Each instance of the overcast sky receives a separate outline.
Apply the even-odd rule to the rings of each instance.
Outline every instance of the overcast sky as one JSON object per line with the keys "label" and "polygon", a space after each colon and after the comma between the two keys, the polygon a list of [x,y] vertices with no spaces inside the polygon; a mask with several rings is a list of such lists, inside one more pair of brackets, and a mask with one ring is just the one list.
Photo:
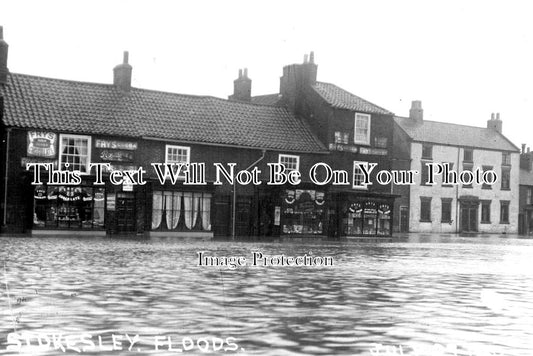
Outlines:
{"label": "overcast sky", "polygon": [[128,49],[133,70],[133,86],[196,95],[209,95],[226,98],[231,92],[239,68],[247,67],[252,81],[252,96],[279,92],[279,80],[283,65],[302,62],[304,54],[314,50],[318,70],[318,80],[335,84],[399,115],[408,115],[411,100],[422,100],[425,119],[484,127],[492,112],[501,112],[504,134],[519,147],[521,143],[533,144],[533,1],[280,1],[37,1],[0,1],[0,23],[4,28],[4,39],[10,44],[8,66],[12,72],[83,81],[112,83],[112,67],[122,61],[122,52]]}

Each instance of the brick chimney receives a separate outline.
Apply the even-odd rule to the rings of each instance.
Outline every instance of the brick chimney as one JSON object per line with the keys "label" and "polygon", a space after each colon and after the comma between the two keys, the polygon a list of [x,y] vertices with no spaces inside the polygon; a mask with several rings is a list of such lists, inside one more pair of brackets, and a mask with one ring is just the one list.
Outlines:
{"label": "brick chimney", "polygon": [[304,55],[304,60],[303,64],[296,64],[288,65],[283,68],[283,75],[280,79],[280,93],[283,99],[292,109],[297,111],[300,108],[304,90],[308,87],[313,85],[316,83],[317,73],[317,66],[314,61],[314,52],[310,52],[310,55]]}
{"label": "brick chimney", "polygon": [[247,68],[243,68],[245,70],[239,69],[239,74],[238,78],[234,82],[234,93],[228,97],[231,100],[241,101],[245,101],[250,102],[251,100],[251,80],[248,76],[248,72]]}
{"label": "brick chimney", "polygon": [[9,72],[9,71],[7,67],[8,49],[8,44],[3,39],[3,28],[4,27],[0,26],[0,84],[6,84],[7,82],[7,76]]}
{"label": "brick chimney", "polygon": [[492,113],[491,115],[491,119],[487,121],[487,128],[490,129],[494,130],[500,133],[502,133],[502,122],[500,119],[500,114],[498,113]]}
{"label": "brick chimney", "polygon": [[419,100],[414,100],[416,101],[412,101],[412,105],[410,109],[409,116],[411,119],[421,123],[423,122],[423,115],[422,102]]}
{"label": "brick chimney", "polygon": [[123,59],[123,63],[118,65],[113,69],[114,73],[114,80],[113,82],[115,86],[125,92],[130,92],[131,86],[132,66],[128,64],[129,54],[127,51],[124,51]]}

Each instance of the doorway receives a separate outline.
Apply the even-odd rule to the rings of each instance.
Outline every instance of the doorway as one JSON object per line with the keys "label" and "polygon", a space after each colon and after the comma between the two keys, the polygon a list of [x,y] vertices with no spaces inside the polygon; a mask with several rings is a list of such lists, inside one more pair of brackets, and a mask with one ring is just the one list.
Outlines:
{"label": "doorway", "polygon": [[460,218],[461,224],[460,231],[466,233],[478,232],[478,204],[473,202],[461,202],[460,213],[461,214]]}
{"label": "doorway", "polygon": [[136,220],[135,197],[134,193],[130,192],[119,192],[116,196],[116,227],[117,233],[129,233],[136,232]]}
{"label": "doorway", "polygon": [[405,233],[409,232],[409,211],[407,206],[400,206],[400,232]]}

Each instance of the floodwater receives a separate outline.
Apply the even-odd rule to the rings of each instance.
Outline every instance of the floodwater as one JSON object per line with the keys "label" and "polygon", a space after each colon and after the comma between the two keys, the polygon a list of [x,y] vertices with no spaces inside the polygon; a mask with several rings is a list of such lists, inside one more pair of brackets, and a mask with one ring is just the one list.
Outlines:
{"label": "floodwater", "polygon": [[[406,241],[388,243],[322,242],[267,243],[221,242],[166,238],[146,240],[62,237],[36,238],[0,238],[1,275],[0,294],[0,354],[57,355],[65,354],[114,355],[240,354],[251,355],[533,355],[533,240],[501,236],[460,237],[441,235],[410,235]],[[269,255],[332,257],[334,266],[250,266],[253,251]],[[217,257],[244,256],[248,265],[235,268],[198,266],[198,250]]]}

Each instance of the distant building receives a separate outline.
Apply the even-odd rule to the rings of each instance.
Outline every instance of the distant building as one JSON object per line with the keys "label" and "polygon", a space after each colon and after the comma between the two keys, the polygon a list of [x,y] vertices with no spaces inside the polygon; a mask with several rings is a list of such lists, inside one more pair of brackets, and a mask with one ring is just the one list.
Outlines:
{"label": "distant building", "polygon": [[523,143],[520,157],[519,198],[519,233],[523,235],[533,235],[533,154]]}
{"label": "distant building", "polygon": [[[401,187],[404,196],[397,201],[396,209],[400,216],[400,227],[411,232],[464,233],[478,232],[497,233],[514,233],[518,232],[519,162],[519,149],[502,134],[502,122],[498,114],[493,114],[485,128],[424,120],[421,102],[413,101],[409,117],[395,117],[395,150],[398,161],[397,167],[408,168],[419,172],[413,185]],[[443,175],[438,175],[434,185],[426,184],[429,173],[427,163],[447,163],[451,169],[460,174],[463,171],[484,172],[490,170],[496,171],[498,179],[495,184],[443,184]]]}

